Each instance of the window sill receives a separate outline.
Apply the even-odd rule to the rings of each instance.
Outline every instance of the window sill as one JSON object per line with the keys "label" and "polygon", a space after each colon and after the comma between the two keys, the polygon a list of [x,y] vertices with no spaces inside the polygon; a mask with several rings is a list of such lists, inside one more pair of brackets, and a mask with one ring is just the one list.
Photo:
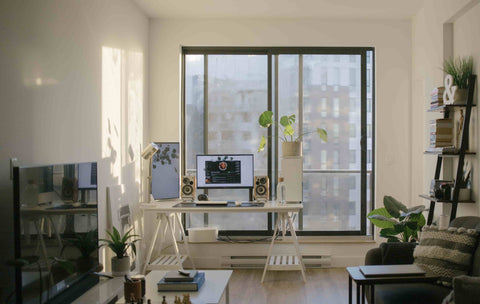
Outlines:
{"label": "window sill", "polygon": [[[373,236],[298,236],[299,243],[302,244],[375,244],[376,242],[373,238]],[[269,244],[272,240],[264,240],[264,238],[260,238],[240,236],[232,236],[228,238],[232,241],[224,240],[225,241],[220,240],[213,242],[189,242],[189,244]],[[280,236],[276,241],[277,244],[286,243],[291,243],[291,239],[288,237],[283,241]],[[177,241],[177,243],[183,243],[183,239],[182,241]]]}

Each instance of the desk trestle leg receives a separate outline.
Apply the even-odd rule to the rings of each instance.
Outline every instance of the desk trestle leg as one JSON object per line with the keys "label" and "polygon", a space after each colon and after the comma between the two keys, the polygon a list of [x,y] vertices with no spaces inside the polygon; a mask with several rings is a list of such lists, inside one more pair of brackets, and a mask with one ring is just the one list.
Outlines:
{"label": "desk trestle leg", "polygon": [[[305,268],[302,257],[296,233],[291,216],[287,212],[283,212],[278,214],[276,221],[274,232],[270,246],[268,251],[267,258],[262,277],[261,281],[263,284],[267,269],[268,270],[300,270],[302,275],[303,281],[306,282]],[[275,241],[276,234],[279,229],[281,229],[284,236],[285,232],[289,230],[291,234],[296,254],[295,256],[276,256],[272,255],[273,246]]]}

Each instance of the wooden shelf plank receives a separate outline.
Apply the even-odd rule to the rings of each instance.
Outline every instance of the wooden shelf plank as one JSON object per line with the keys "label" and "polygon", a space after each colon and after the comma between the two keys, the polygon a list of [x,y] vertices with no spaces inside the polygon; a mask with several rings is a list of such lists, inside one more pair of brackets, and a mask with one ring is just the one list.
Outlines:
{"label": "wooden shelf plank", "polygon": [[[451,157],[458,156],[461,154],[458,152],[448,152],[432,151],[428,150],[423,152],[425,153],[423,154],[430,155],[437,155],[443,157]],[[465,155],[476,155],[476,152],[471,151],[467,151],[466,150]]]}
{"label": "wooden shelf plank", "polygon": [[[450,203],[454,202],[452,200],[438,199],[429,195],[423,194],[419,195],[419,197],[424,198],[424,199],[440,203]],[[465,200],[461,201],[458,201],[458,203],[475,203],[475,201],[473,200]]]}
{"label": "wooden shelf plank", "polygon": [[[449,110],[448,111],[451,109],[464,107],[468,106],[465,104],[452,104],[448,105],[444,105],[435,107],[433,107],[427,110],[427,112],[433,112]],[[474,107],[477,105],[473,104],[472,103],[472,107]]]}

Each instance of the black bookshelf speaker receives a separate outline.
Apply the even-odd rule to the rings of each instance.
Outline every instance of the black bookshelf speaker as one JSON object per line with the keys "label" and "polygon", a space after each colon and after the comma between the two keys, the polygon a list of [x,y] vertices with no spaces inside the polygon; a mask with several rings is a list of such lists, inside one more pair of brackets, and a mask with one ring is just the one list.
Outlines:
{"label": "black bookshelf speaker", "polygon": [[269,180],[268,176],[255,176],[254,185],[254,189],[253,194],[254,200],[259,201],[267,201],[269,198]]}
{"label": "black bookshelf speaker", "polygon": [[181,198],[184,200],[194,200],[195,198],[195,176],[184,176],[182,177],[181,194]]}

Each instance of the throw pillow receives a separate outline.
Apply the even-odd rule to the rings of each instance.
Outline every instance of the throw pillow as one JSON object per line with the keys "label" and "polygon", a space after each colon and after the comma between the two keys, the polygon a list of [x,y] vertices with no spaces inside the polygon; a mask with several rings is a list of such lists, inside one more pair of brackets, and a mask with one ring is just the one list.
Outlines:
{"label": "throw pillow", "polygon": [[475,229],[455,228],[451,227],[446,230],[440,229],[435,226],[424,226],[420,236],[420,241],[414,250],[414,254],[415,263],[422,267],[427,271],[440,276],[440,283],[446,286],[451,286],[452,277],[468,274],[472,261],[472,256],[476,247],[477,237],[478,233]]}

